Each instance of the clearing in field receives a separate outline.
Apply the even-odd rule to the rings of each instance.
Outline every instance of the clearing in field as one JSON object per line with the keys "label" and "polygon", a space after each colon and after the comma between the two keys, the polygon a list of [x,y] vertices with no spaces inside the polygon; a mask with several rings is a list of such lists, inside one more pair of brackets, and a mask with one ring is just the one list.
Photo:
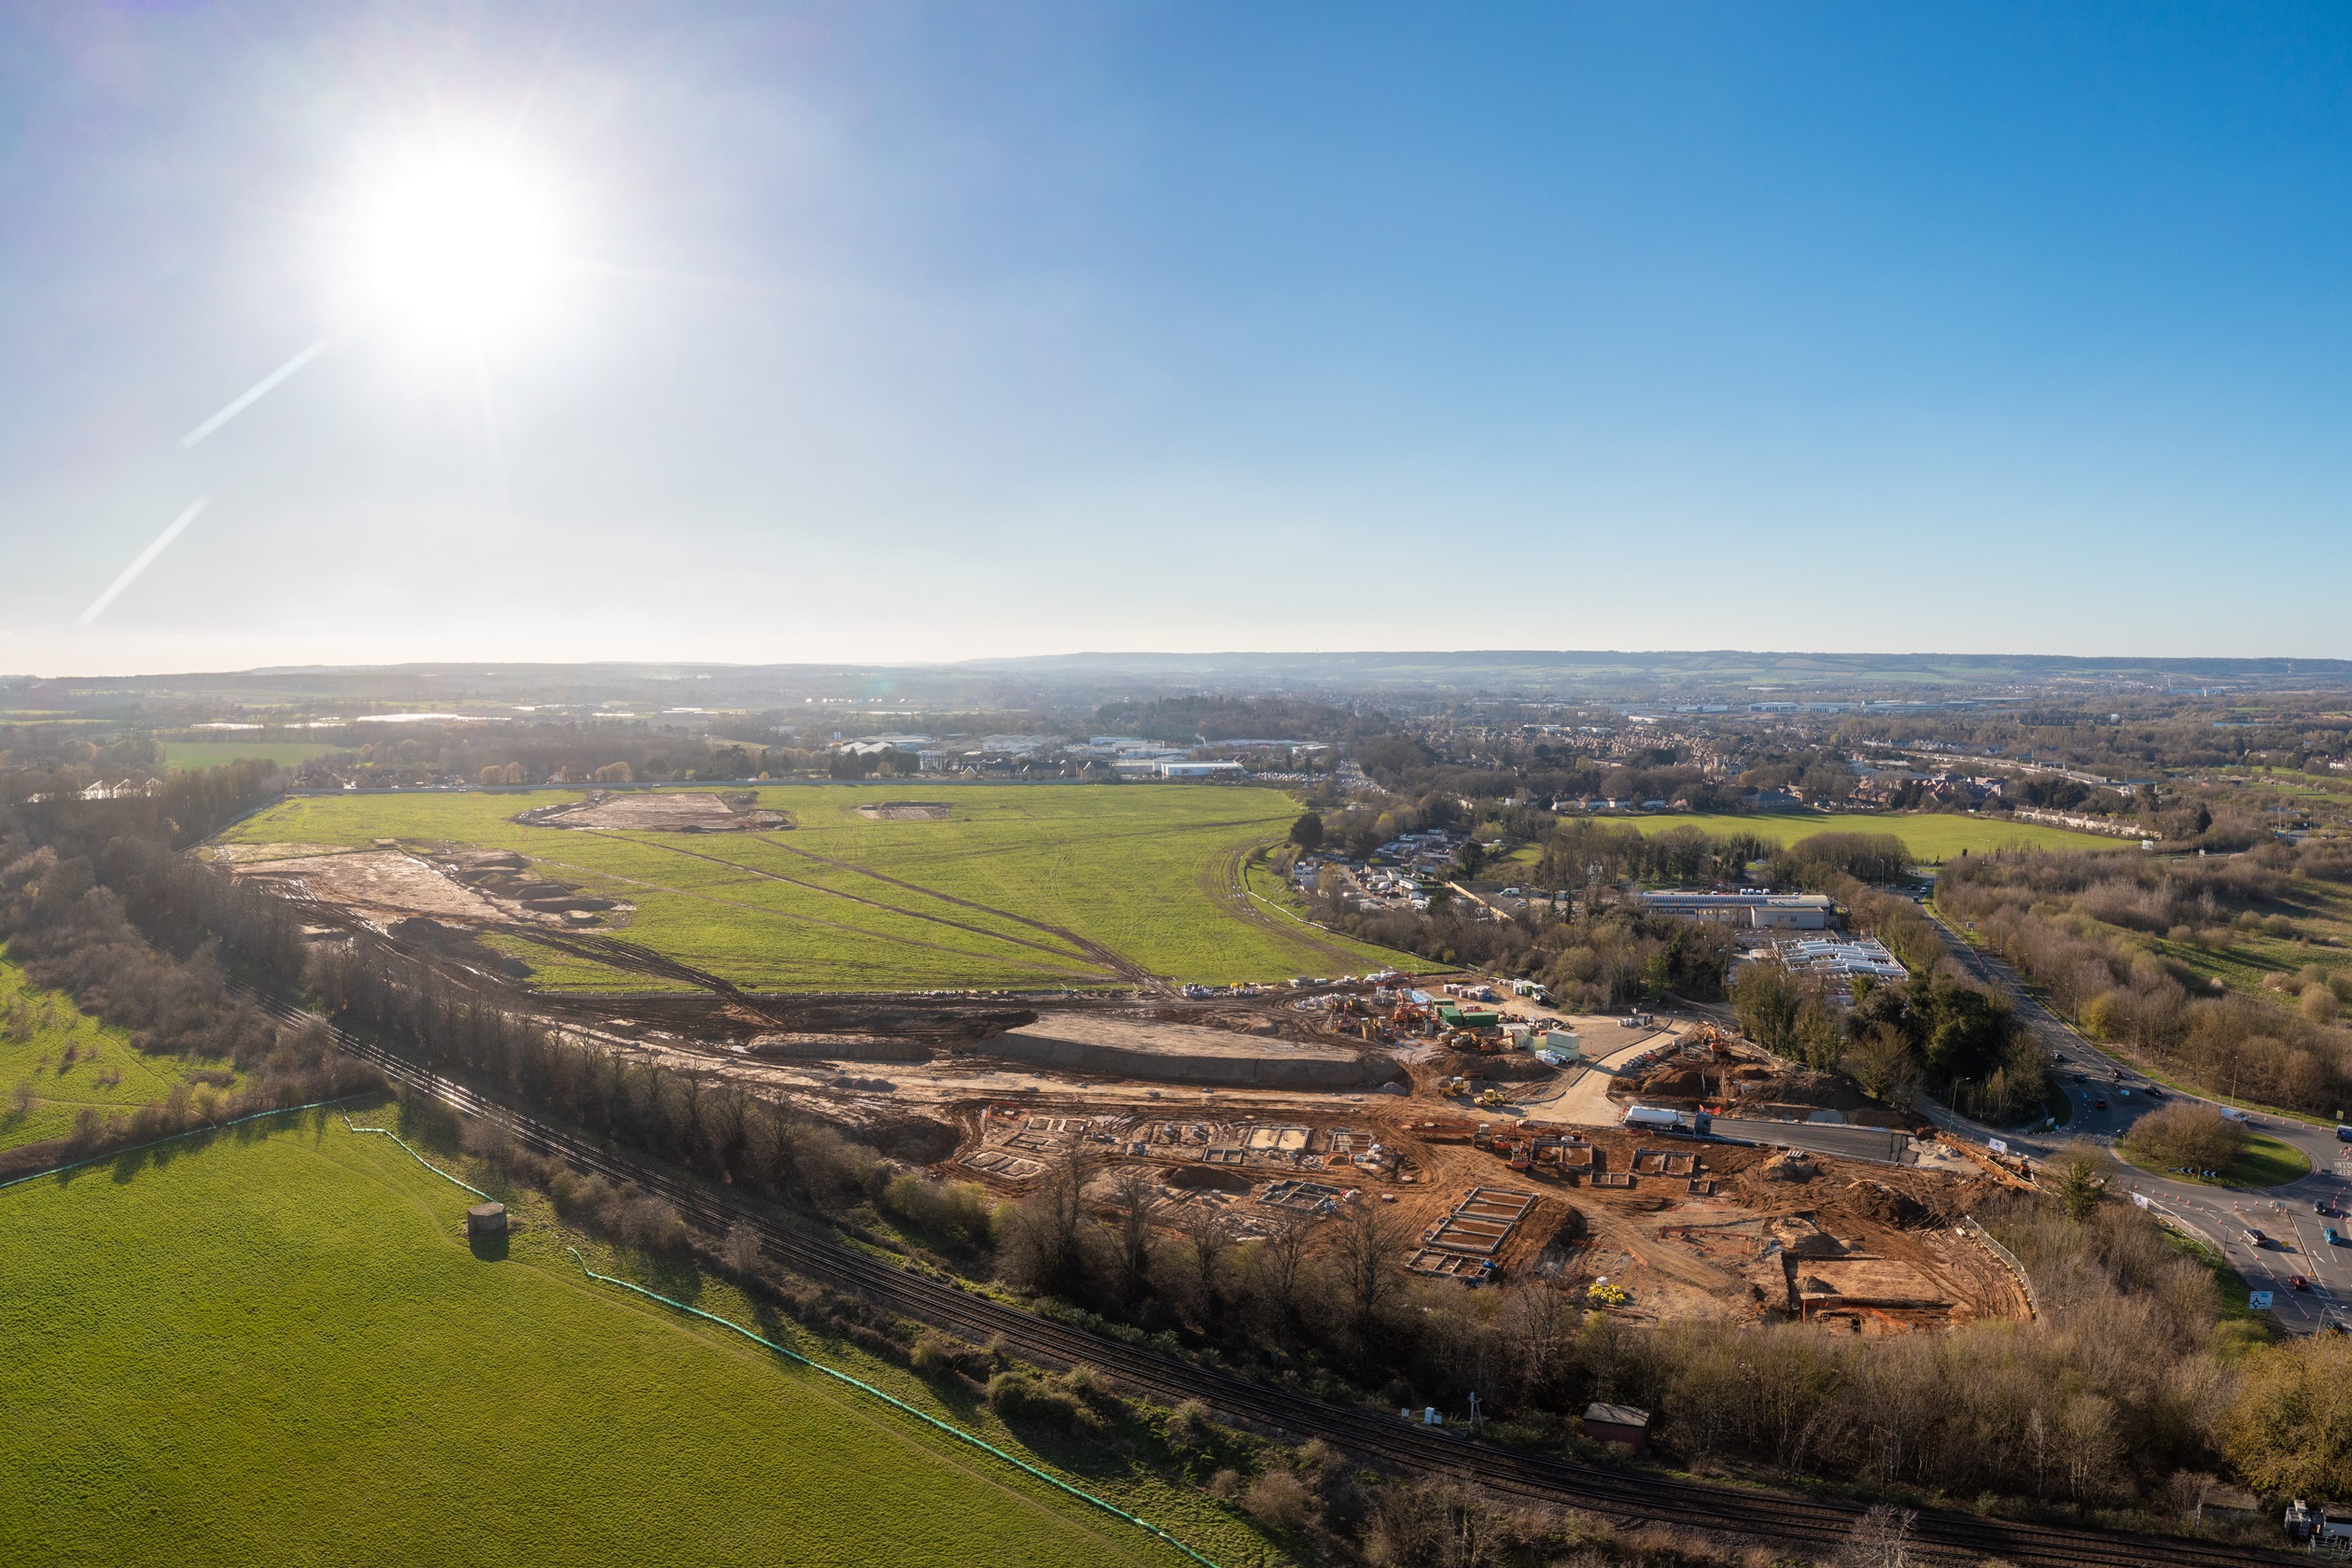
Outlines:
{"label": "clearing in field", "polygon": [[[277,843],[368,848],[391,839],[421,862],[462,873],[460,849],[514,851],[537,875],[615,906],[599,919],[611,935],[556,939],[520,923],[479,922],[496,946],[530,965],[537,984],[562,988],[639,991],[666,984],[628,964],[628,946],[744,988],[790,991],[1029,990],[1178,982],[1275,981],[1298,973],[1355,973],[1410,959],[1321,931],[1249,897],[1242,871],[1252,849],[1281,840],[1297,808],[1279,791],[1170,785],[952,786],[931,803],[877,803],[873,786],[763,787],[748,809],[786,814],[793,827],[703,835],[616,827],[586,833],[542,824],[547,808],[581,803],[581,792],[299,797],[235,826],[221,847],[244,863]],[[868,813],[875,805],[943,804],[947,819]],[[635,802],[676,798],[651,793],[611,797]]]}
{"label": "clearing in field", "polygon": [[1631,826],[1651,836],[1683,827],[1694,827],[1714,835],[1749,833],[1785,847],[1823,833],[1891,833],[1901,839],[1920,864],[1936,864],[1963,853],[1982,854],[2007,848],[2114,850],[2136,847],[2136,841],[1999,819],[1940,813],[1827,814],[1810,811],[1746,814],[1680,813],[1594,819],[1611,826]]}
{"label": "clearing in field", "polygon": [[[556,1232],[526,1224],[504,1256],[470,1252],[461,1224],[469,1195],[423,1170],[391,1143],[315,1112],[246,1137],[227,1134],[0,1192],[0,1475],[11,1478],[0,1517],[0,1561],[27,1563],[696,1564],[1182,1564],[1183,1558],[1138,1531],[815,1372],[665,1309],[587,1281],[561,1257]],[[1181,1529],[1246,1533],[1238,1521],[1175,1518],[1172,1492],[1109,1458],[1122,1499]],[[652,1284],[747,1323],[749,1308],[719,1282],[683,1274]],[[935,1406],[926,1387],[907,1379],[906,1394]]]}

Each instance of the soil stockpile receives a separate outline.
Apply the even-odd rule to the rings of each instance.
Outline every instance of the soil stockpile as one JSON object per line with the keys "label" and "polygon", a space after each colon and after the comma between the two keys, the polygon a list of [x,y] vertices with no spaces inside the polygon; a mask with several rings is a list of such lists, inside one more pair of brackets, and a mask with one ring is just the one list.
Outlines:
{"label": "soil stockpile", "polygon": [[514,819],[523,825],[585,830],[694,833],[752,831],[788,827],[791,819],[781,812],[737,808],[716,793],[697,791],[679,792],[594,793],[581,801],[548,806],[520,814]]}
{"label": "soil stockpile", "polygon": [[1338,1089],[1374,1086],[1402,1076],[1392,1060],[1332,1045],[1302,1044],[1197,1027],[1061,1015],[995,1036],[965,1050],[1066,1071],[1163,1082],[1288,1089]]}

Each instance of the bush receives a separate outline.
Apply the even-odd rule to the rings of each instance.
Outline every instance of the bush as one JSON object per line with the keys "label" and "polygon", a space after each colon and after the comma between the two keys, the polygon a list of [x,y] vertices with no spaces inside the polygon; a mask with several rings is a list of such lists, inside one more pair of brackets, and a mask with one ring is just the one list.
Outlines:
{"label": "bush", "polygon": [[908,1172],[892,1178],[883,1188],[879,1199],[882,1208],[917,1228],[934,1235],[959,1239],[973,1244],[985,1244],[990,1238],[992,1207],[986,1189],[976,1183],[943,1183]]}
{"label": "bush", "polygon": [[1181,1449],[1205,1449],[1214,1437],[1209,1408],[1201,1401],[1194,1399],[1182,1402],[1170,1412],[1164,1424],[1163,1433],[1169,1447]]}
{"label": "bush", "polygon": [[1312,1497],[1304,1482],[1291,1471],[1278,1468],[1265,1471],[1249,1487],[1242,1503],[1251,1517],[1265,1528],[1285,1533],[1296,1533],[1311,1521],[1314,1510]]}
{"label": "bush", "polygon": [[1034,1372],[1013,1368],[990,1378],[986,1394],[991,1409],[1009,1424],[1045,1426],[1067,1434],[1099,1424],[1099,1420],[1076,1394],[1050,1383]]}
{"label": "bush", "polygon": [[2244,1154],[2249,1139],[2244,1127],[2210,1108],[2176,1100],[2136,1120],[2122,1141],[2125,1153],[2136,1161],[2168,1169],[2184,1169],[2217,1171],[2229,1170]]}

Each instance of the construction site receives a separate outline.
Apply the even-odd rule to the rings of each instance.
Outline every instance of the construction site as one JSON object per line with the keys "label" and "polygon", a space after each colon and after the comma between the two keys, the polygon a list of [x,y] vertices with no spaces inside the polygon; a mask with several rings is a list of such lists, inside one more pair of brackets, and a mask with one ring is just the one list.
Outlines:
{"label": "construction site", "polygon": [[[1016,1200],[1076,1159],[1090,1200],[1107,1211],[1143,1176],[1155,1191],[1155,1224],[1179,1233],[1213,1209],[1240,1241],[1337,1224],[1365,1204],[1393,1213],[1401,1267],[1440,1288],[1542,1278],[1629,1322],[1701,1315],[1759,1321],[1799,1319],[1879,1334],[2028,1314],[2023,1286],[1965,1221],[2010,1171],[1940,1145],[1843,1078],[1779,1060],[1713,1018],[1637,1012],[1610,1016],[1562,1014],[1533,985],[1501,986],[1477,976],[1301,978],[1284,986],[1182,987],[1151,982],[1089,991],[788,994],[749,991],[631,940],[626,901],[590,895],[511,850],[382,843],[367,849],[223,844],[213,858],[227,873],[299,904],[313,943],[392,947],[593,1047],[691,1071],[824,1117],[911,1166]],[[532,814],[536,825],[694,833],[756,824],[741,803],[697,794],[599,796]],[[532,989],[483,938],[494,934],[582,955],[665,982],[663,988],[616,994]],[[1883,1160],[1844,1158],[1818,1148],[1820,1128],[1887,1128]],[[861,810],[921,820],[944,806],[888,800]]]}

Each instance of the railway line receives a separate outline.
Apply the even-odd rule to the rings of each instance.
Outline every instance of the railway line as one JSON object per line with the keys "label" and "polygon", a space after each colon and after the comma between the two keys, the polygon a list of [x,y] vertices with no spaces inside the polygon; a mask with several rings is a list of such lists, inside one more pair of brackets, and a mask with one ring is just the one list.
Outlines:
{"label": "railway line", "polygon": [[[785,1222],[763,1208],[598,1146],[574,1134],[492,1101],[468,1086],[329,1025],[340,1046],[400,1083],[469,1114],[502,1125],[525,1146],[595,1174],[657,1194],[707,1231],[749,1225],[767,1255],[791,1271],[901,1315],[983,1343],[998,1337],[1021,1357],[1050,1365],[1091,1365],[1132,1392],[1169,1404],[1196,1398],[1228,1419],[1298,1439],[1315,1437],[1396,1472],[1458,1475],[1491,1491],[1603,1516],[1624,1528],[1658,1524],[1736,1535],[1825,1556],[1845,1541],[1863,1507],[1847,1502],[1793,1497],[1587,1464],[1463,1437],[1201,1366],[1040,1318],[929,1275],[893,1265]],[[2018,1568],[2233,1568],[2289,1561],[2285,1553],[2192,1541],[2032,1525],[1949,1511],[1920,1511],[1911,1539],[1922,1561],[1967,1566],[1996,1558]],[[282,1001],[239,986],[242,994],[283,1021],[324,1022]]]}

